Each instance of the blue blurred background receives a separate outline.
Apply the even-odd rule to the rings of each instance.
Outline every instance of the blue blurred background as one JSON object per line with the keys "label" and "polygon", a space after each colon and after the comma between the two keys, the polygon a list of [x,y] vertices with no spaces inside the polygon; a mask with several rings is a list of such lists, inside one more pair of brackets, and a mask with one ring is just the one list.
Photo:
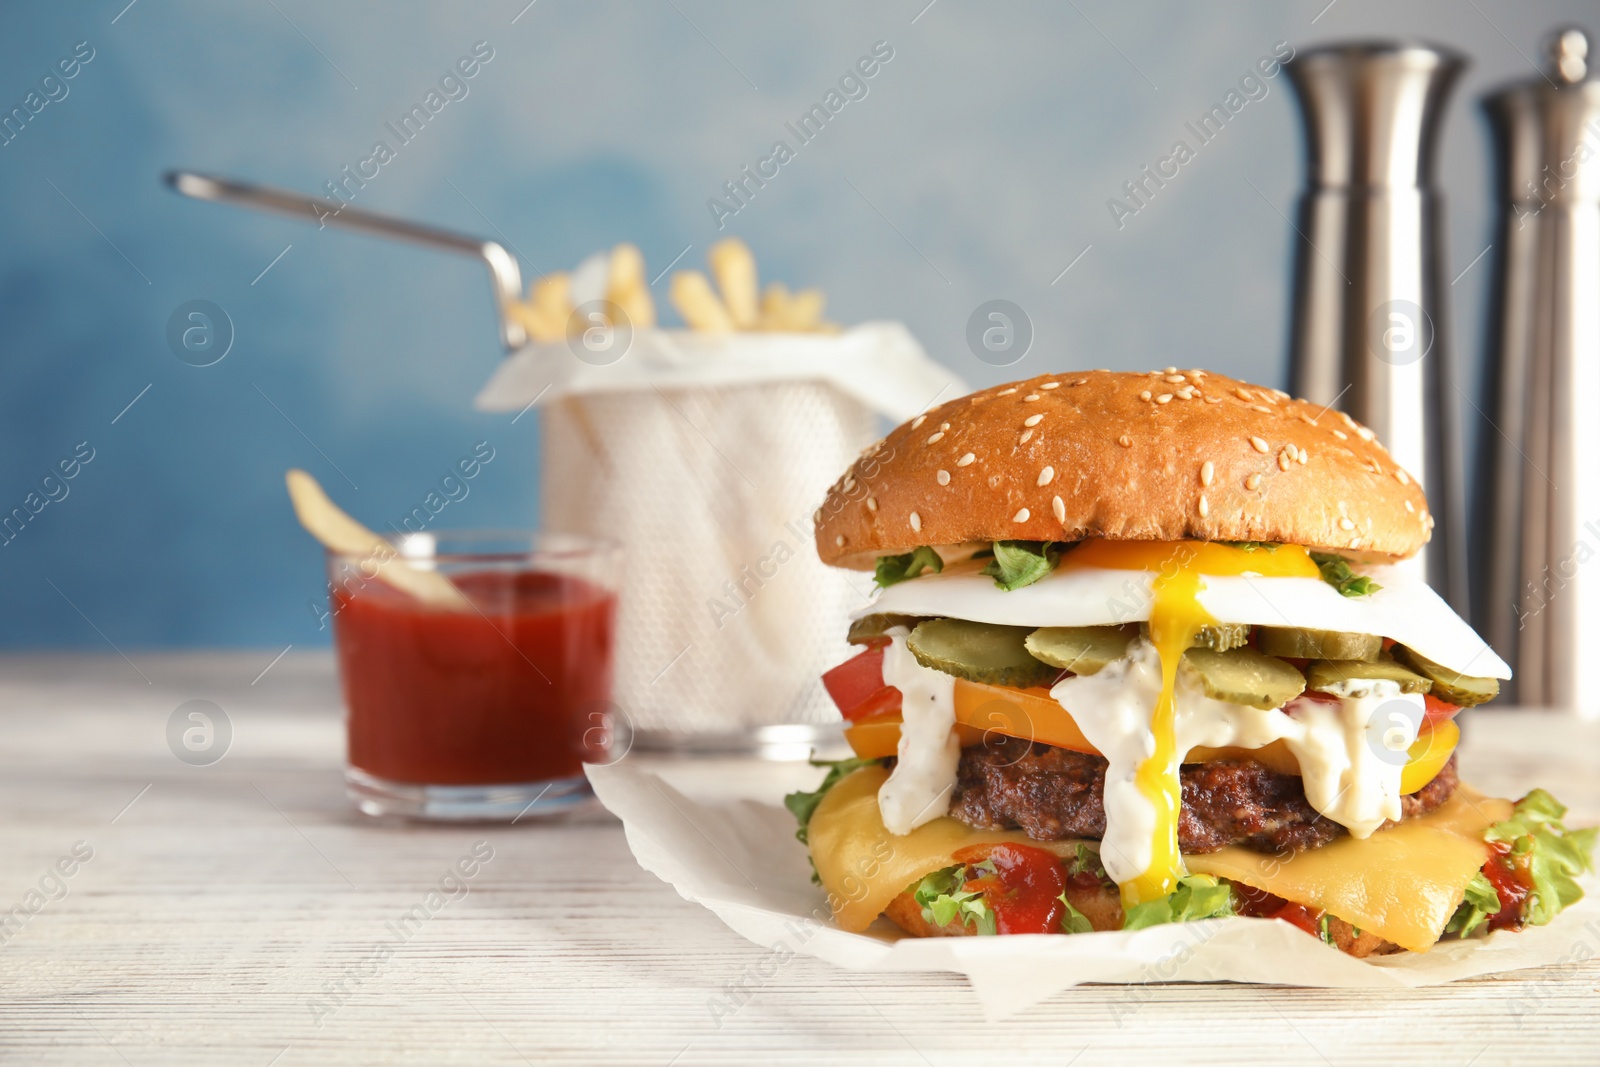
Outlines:
{"label": "blue blurred background", "polygon": [[[0,552],[0,644],[17,647],[317,646],[328,639],[307,603],[321,600],[320,552],[294,522],[282,486],[285,467],[309,468],[349,510],[376,527],[410,510],[476,441],[490,441],[497,457],[447,517],[451,526],[537,523],[537,418],[475,413],[471,401],[501,356],[483,268],[473,262],[177,197],[159,180],[178,166],[317,192],[354,165],[480,41],[493,58],[357,195],[357,205],[501,239],[546,272],[625,239],[643,248],[651,277],[689,245],[684,267],[726,232],[750,242],[767,278],[826,288],[831,319],[903,319],[933,354],[975,385],[1063,368],[1195,365],[1284,386],[1293,203],[1304,177],[1292,97],[1280,75],[1140,213],[1117,226],[1106,203],[1282,40],[1297,48],[1334,37],[1413,36],[1453,46],[1473,57],[1442,131],[1450,278],[1491,242],[1490,145],[1475,100],[1490,85],[1531,76],[1539,39],[1555,24],[1594,15],[1593,4],[1511,0],[1014,3],[943,0],[755,5],[692,0],[317,3],[312,0],[112,0],[8,5],[0,41],[0,113],[49,99],[0,149],[0,511],[19,506],[84,441],[94,457]],[[835,120],[719,231],[706,204],[881,40],[894,56]],[[1037,331],[1030,354],[1011,369],[980,364],[963,340],[970,311],[997,296],[1022,305]],[[221,305],[236,331],[227,357],[207,368],[180,362],[165,341],[169,316],[196,298]],[[1450,290],[1464,381],[1476,381],[1490,279],[1485,258]],[[76,49],[92,56],[70,80],[39,83]]]}

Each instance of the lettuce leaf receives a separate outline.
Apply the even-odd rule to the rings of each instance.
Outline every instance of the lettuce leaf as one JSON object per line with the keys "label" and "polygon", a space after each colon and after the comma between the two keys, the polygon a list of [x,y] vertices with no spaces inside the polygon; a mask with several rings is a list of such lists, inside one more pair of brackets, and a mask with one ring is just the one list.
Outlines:
{"label": "lettuce leaf", "polygon": [[[944,927],[959,917],[965,926],[973,926],[980,935],[993,935],[997,933],[995,917],[984,899],[982,892],[966,891],[963,887],[968,879],[966,864],[959,864],[926,875],[913,890],[913,898],[922,909],[923,920]],[[992,861],[985,861],[973,869],[985,873],[993,873]]]}
{"label": "lettuce leaf", "polygon": [[1093,932],[1093,927],[1089,919],[1080,912],[1072,905],[1064,892],[1057,898],[1063,905],[1065,910],[1061,923],[1062,932],[1069,934]]}
{"label": "lettuce leaf", "polygon": [[1180,879],[1178,888],[1167,896],[1136,905],[1126,912],[1123,930],[1135,930],[1168,923],[1194,921],[1211,918],[1230,916],[1236,914],[1232,889],[1228,883],[1207,875],[1187,875]]}
{"label": "lettuce leaf", "polygon": [[1059,560],[1059,550],[1051,543],[1023,541],[994,541],[993,546],[994,557],[983,570],[983,574],[993,577],[998,588],[1009,591],[1033,584],[1047,575],[1055,568]]}
{"label": "lettuce leaf", "polygon": [[875,569],[875,583],[881,589],[919,576],[926,571],[937,573],[942,572],[943,563],[941,558],[931,547],[921,546],[904,555],[879,557]]}
{"label": "lettuce leaf", "polygon": [[1479,871],[1465,888],[1464,899],[1446,926],[1445,932],[1468,938],[1502,908],[1499,898],[1493,884]]}
{"label": "lettuce leaf", "polygon": [[788,794],[784,797],[784,805],[797,820],[799,824],[795,837],[803,843],[808,843],[808,826],[813,813],[825,794],[843,779],[854,771],[879,761],[872,759],[849,758],[843,760],[833,761],[810,759],[810,765],[830,768],[819,787],[810,793],[802,791]]}
{"label": "lettuce leaf", "polygon": [[1525,904],[1523,920],[1530,925],[1546,925],[1563,909],[1582,898],[1583,892],[1575,877],[1592,869],[1596,828],[1568,831],[1561,821],[1567,809],[1544,789],[1535,789],[1518,801],[1510,818],[1489,828],[1485,835],[1486,841],[1510,843],[1512,856],[1519,860],[1525,856],[1533,890]]}
{"label": "lettuce leaf", "polygon": [[1309,555],[1317,565],[1324,581],[1331,585],[1345,597],[1354,597],[1365,596],[1380,590],[1382,586],[1374,582],[1367,576],[1355,574],[1347,560],[1337,555],[1313,552]]}

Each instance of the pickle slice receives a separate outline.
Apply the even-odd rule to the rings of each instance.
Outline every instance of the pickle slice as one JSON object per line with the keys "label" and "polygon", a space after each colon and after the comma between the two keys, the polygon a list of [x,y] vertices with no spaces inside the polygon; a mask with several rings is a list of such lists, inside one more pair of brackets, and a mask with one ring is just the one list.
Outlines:
{"label": "pickle slice", "polygon": [[1324,660],[1372,660],[1377,658],[1382,646],[1382,640],[1379,636],[1317,629],[1262,626],[1257,630],[1256,648],[1266,654],[1279,657]]}
{"label": "pickle slice", "polygon": [[1045,663],[1081,675],[1096,674],[1108,664],[1124,657],[1136,628],[1129,626],[1049,627],[1035,630],[1026,637],[1025,647],[1032,656]]}
{"label": "pickle slice", "polygon": [[[1225,623],[1203,625],[1193,638],[1189,647],[1207,649],[1220,652],[1248,645],[1251,626],[1247,624]],[[1141,623],[1141,634],[1150,641],[1149,623]]]}
{"label": "pickle slice", "polygon": [[1217,700],[1268,710],[1279,708],[1300,694],[1305,688],[1305,678],[1291,664],[1249,648],[1237,648],[1223,652],[1202,648],[1190,648],[1182,659],[1197,675],[1207,696]]}
{"label": "pickle slice", "polygon": [[1430,680],[1432,684],[1431,694],[1443,701],[1463,707],[1475,706],[1493,699],[1499,694],[1499,682],[1493,678],[1462,675],[1434,662],[1407,648],[1396,645],[1393,650],[1397,660]]}
{"label": "pickle slice", "polygon": [[1024,643],[1032,628],[1027,627],[995,625],[941,617],[919,623],[907,638],[907,647],[921,665],[975,682],[1022,688],[1046,684],[1059,676],[1059,670],[1031,656]]}
{"label": "pickle slice", "polygon": [[862,617],[852,622],[847,635],[847,642],[853,644],[865,644],[872,639],[883,636],[891,628],[898,626],[912,628],[925,617],[905,615],[874,613]]}
{"label": "pickle slice", "polygon": [[1430,680],[1390,659],[1379,658],[1372,660],[1346,660],[1316,661],[1309,664],[1307,670],[1307,684],[1310,689],[1327,693],[1344,683],[1357,680],[1389,680],[1399,683],[1402,693],[1423,694],[1429,692],[1432,684]]}

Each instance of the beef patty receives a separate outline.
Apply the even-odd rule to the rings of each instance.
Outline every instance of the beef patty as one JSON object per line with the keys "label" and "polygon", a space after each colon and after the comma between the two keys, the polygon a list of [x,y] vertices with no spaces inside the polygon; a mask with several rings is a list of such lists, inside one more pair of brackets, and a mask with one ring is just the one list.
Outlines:
{"label": "beef patty", "polygon": [[[968,748],[962,754],[950,814],[970,826],[984,830],[1021,829],[1038,841],[1103,837],[1106,823],[1102,794],[1107,761],[1101,757],[1019,739],[995,737],[993,742]],[[1180,773],[1183,797],[1179,828],[1179,849],[1188,854],[1211,852],[1236,843],[1262,852],[1299,851],[1319,847],[1346,833],[1344,827],[1320,815],[1306,800],[1300,777],[1275,772],[1250,760],[1224,760],[1182,766]],[[1418,791],[1401,798],[1403,819],[1436,810],[1454,791],[1458,782],[1454,755],[1435,779]]]}

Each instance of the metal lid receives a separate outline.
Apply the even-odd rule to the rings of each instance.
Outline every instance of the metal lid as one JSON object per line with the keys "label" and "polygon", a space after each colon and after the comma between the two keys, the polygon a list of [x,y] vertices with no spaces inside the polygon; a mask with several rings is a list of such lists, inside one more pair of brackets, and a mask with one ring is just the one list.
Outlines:
{"label": "metal lid", "polygon": [[1557,29],[1547,38],[1543,52],[1545,71],[1539,78],[1513,84],[1485,97],[1482,103],[1494,128],[1498,144],[1499,194],[1503,200],[1534,206],[1600,201],[1600,85],[1590,61],[1588,33],[1576,26]]}
{"label": "metal lid", "polygon": [[1392,41],[1346,42],[1307,50],[1285,64],[1304,113],[1310,185],[1316,188],[1415,188],[1431,185],[1437,129],[1445,98],[1466,62],[1462,55],[1437,46]]}

